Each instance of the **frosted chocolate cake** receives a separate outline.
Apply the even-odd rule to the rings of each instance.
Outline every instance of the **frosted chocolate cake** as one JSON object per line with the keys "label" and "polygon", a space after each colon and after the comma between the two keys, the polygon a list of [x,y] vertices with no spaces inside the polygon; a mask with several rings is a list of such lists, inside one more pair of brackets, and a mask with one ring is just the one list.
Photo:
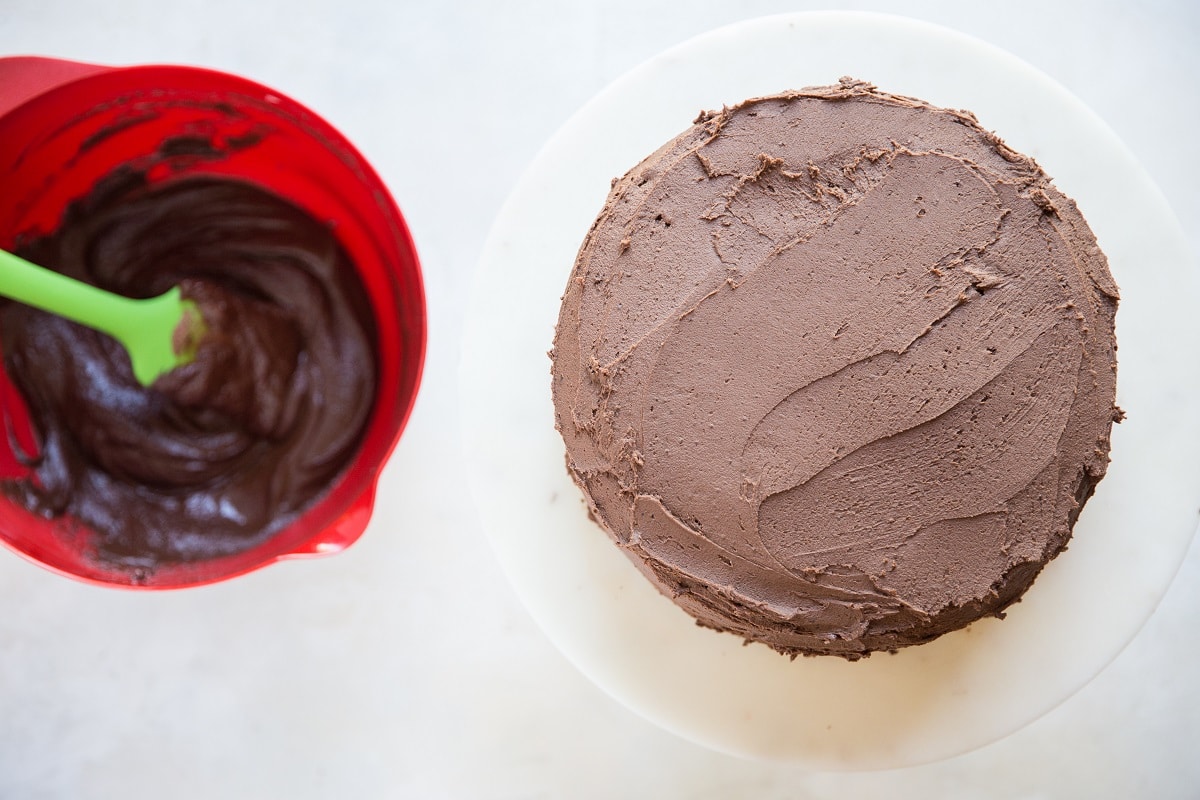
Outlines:
{"label": "frosted chocolate cake", "polygon": [[923,642],[1003,610],[1018,599],[1069,540],[1075,520],[1107,468],[1116,379],[1114,322],[1118,293],[1096,240],[1073,202],[1058,191],[1034,161],[1010,149],[967,112],[946,110],[845,78],[839,85],[788,92],[708,113],[616,181],[579,254],[563,299],[553,352],[553,398],[570,469],[595,518],[656,587],[705,626],[767,644],[781,653],[857,657]]}

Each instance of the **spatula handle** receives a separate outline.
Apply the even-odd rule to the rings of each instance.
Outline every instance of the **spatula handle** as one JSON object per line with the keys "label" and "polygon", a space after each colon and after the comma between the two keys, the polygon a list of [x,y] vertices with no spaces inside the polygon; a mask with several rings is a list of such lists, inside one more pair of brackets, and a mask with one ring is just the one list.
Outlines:
{"label": "spatula handle", "polygon": [[25,260],[13,254],[0,250],[0,295],[72,320],[120,338],[119,334],[128,328],[131,316],[137,316],[138,301],[110,293]]}

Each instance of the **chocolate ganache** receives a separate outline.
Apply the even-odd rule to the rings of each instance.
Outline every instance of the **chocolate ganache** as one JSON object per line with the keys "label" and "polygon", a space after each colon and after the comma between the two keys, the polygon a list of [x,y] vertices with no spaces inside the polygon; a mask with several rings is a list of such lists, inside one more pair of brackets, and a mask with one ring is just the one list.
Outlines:
{"label": "chocolate ganache", "polygon": [[731,632],[788,654],[833,654],[851,659],[926,641],[1006,608],[1024,593],[1045,564],[1065,547],[1080,510],[1107,468],[1116,379],[1114,321],[1118,291],[1083,216],[1032,160],[1013,151],[966,112],[946,110],[845,78],[839,85],[789,92],[702,114],[691,127],[619,179],[583,244],[563,299],[552,356],[556,423],[566,443],[568,466],[597,520],[656,586],[705,626]]}
{"label": "chocolate ganache", "polygon": [[96,556],[106,562],[141,569],[232,554],[262,543],[318,499],[352,459],[371,411],[376,378],[373,317],[363,286],[331,230],[284,200],[245,182],[196,177],[150,187],[138,173],[122,170],[68,209],[57,232],[17,248],[24,258],[118,294],[151,298],[176,285],[199,306],[208,327],[194,362],[164,374],[149,389],[135,382],[124,348],[103,334],[17,303],[0,305],[0,334],[7,372],[26,400],[38,441],[38,452],[29,455],[30,477],[5,483],[3,490],[33,512],[49,516],[69,515],[94,533]]}

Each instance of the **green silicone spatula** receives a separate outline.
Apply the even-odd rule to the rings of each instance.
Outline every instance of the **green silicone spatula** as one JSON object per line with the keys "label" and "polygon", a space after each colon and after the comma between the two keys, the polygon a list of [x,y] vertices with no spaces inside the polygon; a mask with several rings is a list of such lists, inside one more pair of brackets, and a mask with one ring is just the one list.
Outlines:
{"label": "green silicone spatula", "polygon": [[194,302],[182,299],[178,286],[155,298],[134,299],[110,293],[35,264],[0,249],[0,295],[63,317],[110,335],[122,344],[128,352],[135,378],[144,386],[149,386],[162,374],[195,359],[196,346],[204,331],[203,319]]}

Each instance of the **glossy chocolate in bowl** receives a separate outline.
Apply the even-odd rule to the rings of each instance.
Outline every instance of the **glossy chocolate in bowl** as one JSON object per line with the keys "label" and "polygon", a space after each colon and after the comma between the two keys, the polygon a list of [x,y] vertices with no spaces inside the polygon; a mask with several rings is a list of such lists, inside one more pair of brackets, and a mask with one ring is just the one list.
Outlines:
{"label": "glossy chocolate in bowl", "polygon": [[133,297],[152,297],[176,285],[199,304],[209,328],[194,362],[164,375],[149,389],[133,379],[126,353],[107,336],[15,302],[0,307],[0,336],[7,373],[27,401],[39,442],[29,477],[3,484],[4,491],[36,514],[68,515],[93,530],[97,558],[127,566],[207,559],[244,551],[278,531],[317,499],[346,467],[359,442],[372,406],[376,380],[375,331],[366,292],[330,228],[255,185],[229,180],[194,178],[149,187],[138,173],[119,172],[70,209],[56,233],[17,248],[28,259],[104,289]]}

